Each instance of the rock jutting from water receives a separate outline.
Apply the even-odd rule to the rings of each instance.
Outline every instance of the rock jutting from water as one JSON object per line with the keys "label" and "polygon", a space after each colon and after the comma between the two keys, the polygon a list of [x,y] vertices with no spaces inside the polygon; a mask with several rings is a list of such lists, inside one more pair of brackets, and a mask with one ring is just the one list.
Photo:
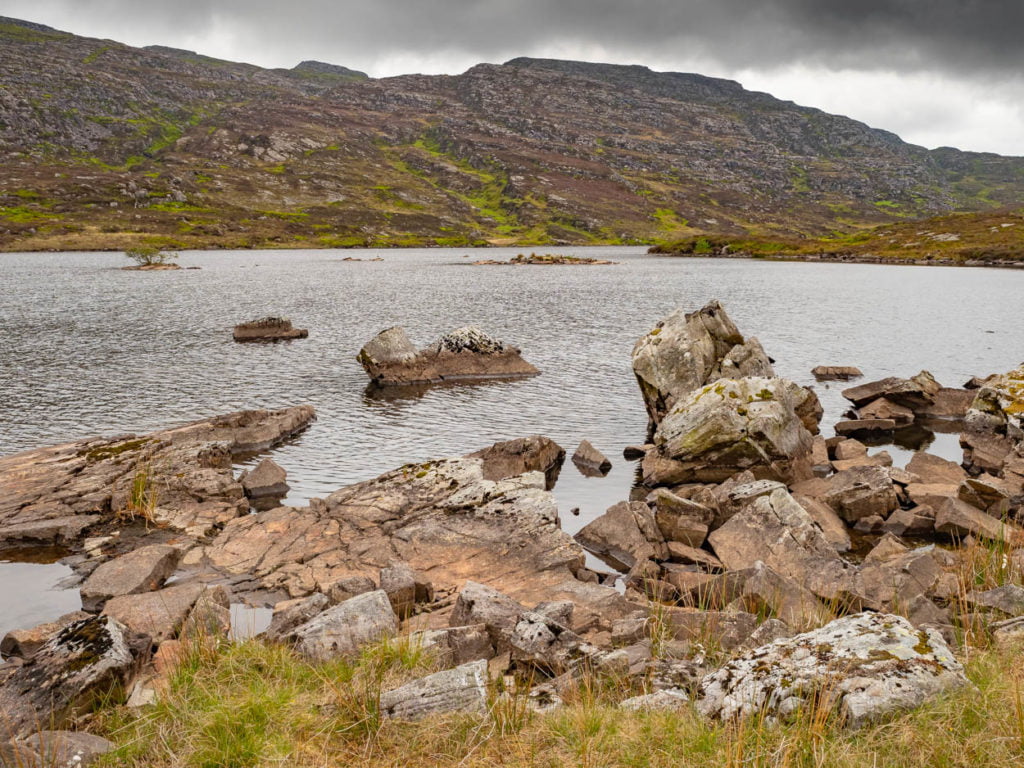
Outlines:
{"label": "rock jutting from water", "polygon": [[294,328],[291,321],[287,318],[268,316],[263,318],[242,323],[235,326],[233,330],[233,339],[237,342],[268,342],[307,338],[309,330],[305,329]]}
{"label": "rock jutting from water", "polygon": [[416,350],[402,327],[392,327],[381,332],[360,350],[357,359],[374,383],[379,386],[390,386],[492,378],[518,378],[537,375],[540,371],[522,358],[520,350],[490,336],[476,327],[467,326],[445,334],[424,349]]}

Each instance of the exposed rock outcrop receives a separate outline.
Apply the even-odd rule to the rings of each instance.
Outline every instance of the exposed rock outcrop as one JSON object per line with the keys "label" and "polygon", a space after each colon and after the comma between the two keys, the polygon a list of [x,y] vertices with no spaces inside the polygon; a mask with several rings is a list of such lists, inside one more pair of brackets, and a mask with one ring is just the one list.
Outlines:
{"label": "exposed rock outcrop", "polygon": [[375,385],[389,386],[491,378],[519,378],[538,374],[539,370],[523,359],[519,349],[509,346],[474,327],[465,327],[445,334],[436,341],[421,350],[415,348],[401,327],[392,327],[381,332],[361,349],[357,358]]}
{"label": "exposed rock outcrop", "polygon": [[756,338],[745,339],[718,301],[712,301],[698,311],[685,314],[680,308],[658,323],[654,329],[636,342],[632,355],[632,365],[652,424],[658,425],[677,403],[694,391],[721,378],[774,377],[770,360]]}

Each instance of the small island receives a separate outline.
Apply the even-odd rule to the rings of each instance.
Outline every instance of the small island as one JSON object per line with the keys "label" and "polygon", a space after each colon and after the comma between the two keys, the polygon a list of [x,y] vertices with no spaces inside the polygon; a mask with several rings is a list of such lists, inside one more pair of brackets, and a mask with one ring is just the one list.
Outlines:
{"label": "small island", "polygon": [[529,255],[519,254],[507,261],[497,260],[480,260],[472,262],[473,266],[482,265],[607,265],[616,264],[616,262],[594,258],[555,254],[539,254],[531,252]]}

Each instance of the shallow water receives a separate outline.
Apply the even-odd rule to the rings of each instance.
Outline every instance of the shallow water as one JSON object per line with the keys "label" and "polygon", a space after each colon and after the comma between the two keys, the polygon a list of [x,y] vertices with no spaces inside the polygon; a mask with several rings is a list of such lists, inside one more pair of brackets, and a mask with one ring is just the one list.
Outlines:
{"label": "shallow water", "polygon": [[[500,440],[541,432],[571,451],[586,437],[615,464],[607,478],[585,478],[567,461],[555,490],[566,529],[574,531],[629,493],[635,466],[622,460],[622,448],[645,439],[646,415],[629,363],[634,341],[678,305],[691,311],[718,297],[741,330],[760,339],[782,376],[813,385],[810,369],[819,364],[858,365],[870,379],[930,369],[943,384],[956,387],[972,376],[1006,370],[1020,362],[1019,328],[1024,327],[1024,271],[687,259],[647,255],[642,248],[572,248],[551,251],[613,259],[617,265],[533,267],[469,266],[464,249],[382,251],[383,262],[344,262],[343,257],[375,257],[371,251],[189,252],[179,262],[201,270],[124,273],[120,254],[1,254],[0,454],[98,434],[139,433],[235,409],[312,403],[319,414],[314,426],[272,454],[288,471],[289,503],[297,504],[412,461],[464,453]],[[426,389],[412,396],[380,397],[366,391],[367,377],[354,358],[360,347],[379,331],[399,323],[418,345],[460,325],[475,324],[520,348],[543,374],[528,380]],[[308,339],[271,345],[235,344],[230,337],[234,323],[269,314],[283,314],[311,332]],[[816,385],[830,426],[845,408],[842,382]],[[955,436],[940,435],[930,450],[959,460]],[[490,249],[487,258],[509,258],[517,249]],[[890,449],[899,466],[910,452]]]}

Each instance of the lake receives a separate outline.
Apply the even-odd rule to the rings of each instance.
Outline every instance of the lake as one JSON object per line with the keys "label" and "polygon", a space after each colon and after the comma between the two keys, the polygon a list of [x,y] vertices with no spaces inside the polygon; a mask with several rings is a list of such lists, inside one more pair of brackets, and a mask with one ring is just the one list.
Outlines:
{"label": "lake", "polygon": [[[125,273],[123,254],[0,254],[0,345],[0,455],[89,436],[144,432],[241,408],[274,408],[303,403],[315,405],[319,419],[308,431],[271,454],[287,471],[293,505],[410,462],[465,453],[497,441],[537,433],[556,439],[570,454],[585,437],[615,464],[606,478],[584,478],[568,460],[555,489],[564,528],[573,532],[630,493],[635,465],[622,460],[622,448],[645,440],[647,417],[629,362],[634,342],[677,306],[694,310],[718,298],[743,333],[758,337],[783,377],[814,385],[810,370],[818,364],[857,365],[869,380],[891,375],[909,376],[926,367],[946,386],[958,386],[972,376],[1008,370],[1024,358],[1019,336],[1024,324],[1024,271],[878,265],[691,259],[647,255],[644,248],[549,248],[543,250],[618,261],[610,266],[471,266],[472,259],[507,259],[523,249],[421,249],[374,251],[223,251],[182,253],[179,263],[199,270]],[[470,323],[518,347],[543,374],[527,380],[441,387],[390,397],[367,391],[367,377],[354,358],[361,346],[383,328],[402,324],[415,344],[423,346],[443,332]],[[268,345],[235,344],[230,334],[233,324],[270,314],[286,316],[311,333],[305,340]],[[827,435],[846,407],[839,384],[815,385],[826,411],[823,430]],[[61,574],[36,580],[19,602],[42,602]],[[959,460],[956,435],[938,435],[930,450]],[[14,568],[27,566],[0,562],[0,582],[8,592]],[[890,448],[900,466],[910,457],[908,449]],[[7,610],[0,610],[0,634],[11,628]],[[52,619],[51,609],[33,615]]]}

